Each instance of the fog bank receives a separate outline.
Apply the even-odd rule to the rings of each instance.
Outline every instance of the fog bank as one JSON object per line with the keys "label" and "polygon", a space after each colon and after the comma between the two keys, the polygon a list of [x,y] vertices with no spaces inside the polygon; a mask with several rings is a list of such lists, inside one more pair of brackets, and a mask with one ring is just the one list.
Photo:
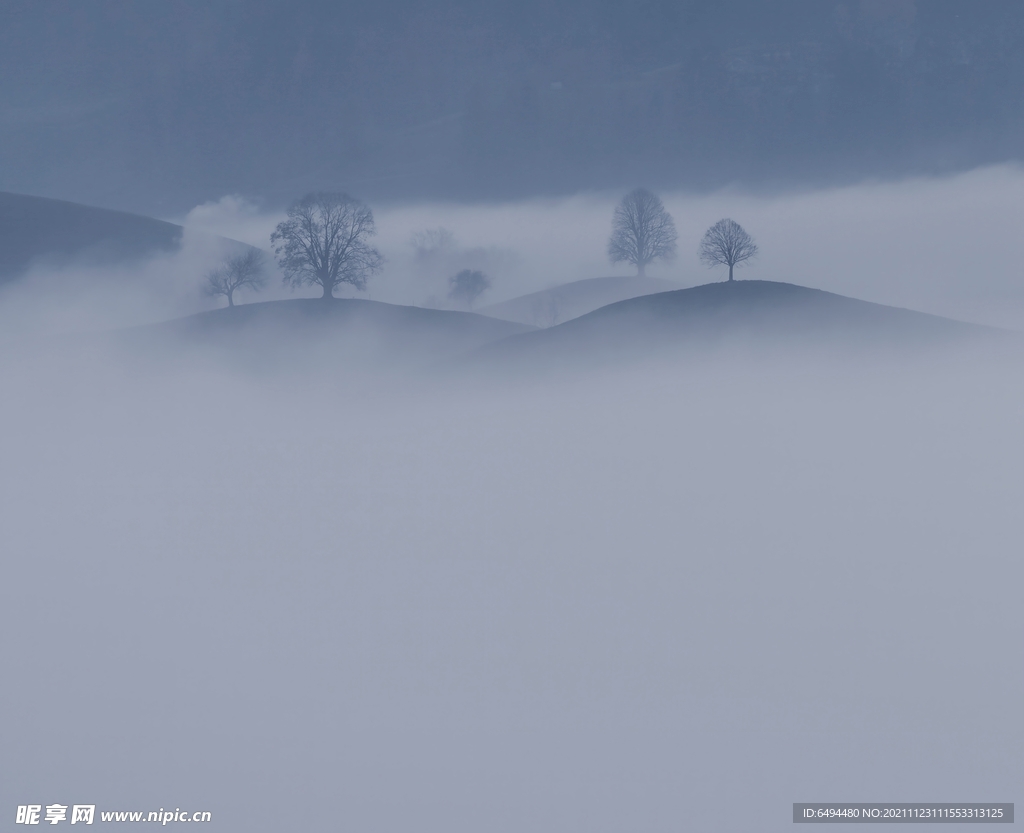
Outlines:
{"label": "fog bank", "polygon": [[[737,276],[796,283],[868,300],[996,326],[1024,329],[1024,287],[1016,254],[1016,231],[1024,222],[1024,172],[1017,166],[993,166],[950,177],[871,182],[843,188],[776,193],[723,190],[708,194],[661,193],[679,231],[679,253],[676,261],[651,267],[651,274],[691,286],[724,278],[720,271],[707,270],[698,260],[698,241],[706,228],[724,215],[737,220],[754,236],[762,252],[756,263],[738,271]],[[481,303],[492,303],[571,281],[613,274],[630,275],[629,267],[610,265],[606,252],[612,212],[620,193],[599,193],[573,197],[492,204],[423,203],[374,205],[379,233],[377,243],[387,259],[384,272],[370,283],[369,297],[394,303],[445,305],[448,278],[461,268],[480,268],[493,277],[494,287]],[[264,247],[279,216],[233,196],[194,210],[181,222]],[[417,250],[416,236],[440,228],[452,233],[450,242],[426,258]]]}
{"label": "fog bank", "polygon": [[7,559],[0,601],[1,659],[12,674],[2,693],[2,803],[94,802],[107,809],[208,808],[220,830],[276,830],[330,824],[369,830],[679,830],[789,830],[792,801],[971,798],[1014,801],[1021,782],[1023,676],[1015,657],[1021,632],[1019,526],[1022,501],[1019,368],[947,358],[840,367],[819,361],[681,364],[543,385],[354,390],[337,377],[247,380],[213,370],[140,375],[109,365],[8,367],[0,509]]}

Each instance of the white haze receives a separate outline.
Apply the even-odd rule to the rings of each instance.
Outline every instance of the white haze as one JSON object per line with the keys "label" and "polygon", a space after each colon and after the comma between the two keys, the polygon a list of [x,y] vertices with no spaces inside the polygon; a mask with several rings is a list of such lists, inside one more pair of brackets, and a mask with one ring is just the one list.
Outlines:
{"label": "white haze", "polygon": [[[217,830],[623,831],[790,830],[793,801],[1017,801],[1024,778],[1024,671],[1019,663],[1024,392],[1019,358],[948,354],[845,362],[803,355],[752,361],[722,356],[544,381],[385,377],[373,385],[348,373],[344,355],[333,373],[242,375],[217,364],[46,346],[38,340],[0,352],[5,395],[0,435],[0,513],[5,567],[0,589],[0,660],[7,672],[0,696],[0,804],[95,803],[103,810],[210,809]],[[748,273],[964,317],[998,317],[997,293],[1015,298],[1010,240],[987,252],[1022,180],[1017,169],[992,169],[955,178],[771,198],[736,195],[666,199],[686,240],[723,213],[742,221],[762,244],[763,258]],[[449,227],[464,251],[515,252],[493,299],[600,273],[611,196],[509,206],[379,208],[376,214],[389,269],[372,288],[374,297],[414,300],[429,293],[394,272],[414,231]],[[207,208],[204,228],[258,244],[276,217],[225,203]],[[898,230],[930,245],[919,272],[898,274],[892,253]],[[64,329],[98,319],[108,298],[83,293],[65,304]],[[678,263],[661,274],[692,284],[707,279],[684,245]],[[17,302],[32,321],[53,324],[45,297],[23,294]],[[194,292],[193,274],[166,277],[168,285]],[[143,305],[147,317],[160,309],[157,294]]]}
{"label": "white haze", "polygon": [[[679,231],[679,256],[674,262],[655,266],[651,273],[689,286],[722,279],[721,271],[708,270],[697,260],[698,241],[705,228],[725,215],[738,220],[762,247],[758,261],[737,273],[738,277],[793,282],[874,301],[997,326],[1024,330],[1024,281],[1018,253],[1018,229],[1024,226],[1024,169],[1004,164],[943,178],[922,178],[784,194],[752,194],[732,189],[705,195],[661,193]],[[492,276],[494,288],[480,303],[498,301],[570,281],[613,274],[630,275],[629,267],[609,265],[605,249],[617,193],[489,205],[431,204],[374,206],[379,233],[377,244],[388,259],[383,274],[370,283],[370,298],[419,306],[432,298],[440,304],[447,290],[444,270],[418,270],[411,238],[417,233],[441,227],[451,231],[458,245],[447,269],[481,268]],[[267,248],[271,231],[282,215],[261,212],[256,204],[233,195],[195,209],[183,220],[186,224]]]}
{"label": "white haze", "polygon": [[202,291],[205,274],[231,252],[231,244],[199,230],[185,228],[179,249],[157,254],[143,261],[132,261],[114,265],[90,262],[86,259],[58,264],[43,259],[34,263],[26,274],[0,288],[0,339],[93,331],[151,323],[182,316],[216,305]]}
{"label": "white haze", "polygon": [[[720,270],[708,270],[697,259],[697,244],[704,229],[722,216],[731,216],[752,232],[762,251],[757,261],[737,272],[738,277],[792,282],[865,299],[995,326],[1024,330],[1024,282],[1017,250],[1017,230],[1024,225],[1024,169],[1006,164],[948,177],[862,184],[843,188],[767,195],[728,190],[705,195],[663,193],[663,199],[679,227],[679,255],[674,262],[654,265],[650,273],[690,286],[724,278]],[[483,269],[494,284],[479,304],[496,302],[566,282],[607,275],[630,275],[629,268],[609,264],[605,255],[610,219],[618,194],[592,194],[568,198],[488,205],[429,204],[373,206],[379,233],[375,241],[387,259],[382,273],[371,280],[365,294],[343,286],[338,295],[422,306],[458,306],[447,300],[448,278],[462,268]],[[284,214],[262,209],[260,202],[230,194],[174,219],[187,227],[181,251],[155,257],[148,263],[116,267],[38,263],[25,278],[0,290],[0,324],[4,333],[93,329],[144,323],[221,306],[224,301],[205,297],[201,291],[203,275],[224,256],[215,234],[270,250],[269,236]],[[318,289],[286,289],[273,262],[265,291],[238,293],[241,302],[317,296]],[[450,231],[454,245],[431,260],[417,259],[414,237],[435,228]]]}
{"label": "white haze", "polygon": [[345,376],[245,379],[214,371],[122,370],[84,360],[10,364],[1,448],[5,565],[0,612],[4,667],[1,796],[5,806],[29,802],[98,803],[102,809],[205,809],[224,831],[274,831],[327,825],[357,830],[788,830],[793,800],[1016,800],[1023,777],[1019,511],[1024,497],[1020,368],[947,358],[840,367],[807,360],[753,364],[717,360],[535,385],[462,387],[452,382],[353,388]]}

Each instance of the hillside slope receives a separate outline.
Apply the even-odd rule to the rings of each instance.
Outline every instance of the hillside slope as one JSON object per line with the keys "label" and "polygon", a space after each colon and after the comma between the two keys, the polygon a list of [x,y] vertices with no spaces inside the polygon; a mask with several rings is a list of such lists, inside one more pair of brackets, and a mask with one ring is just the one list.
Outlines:
{"label": "hillside slope", "polygon": [[612,303],[640,296],[679,289],[681,285],[667,280],[647,277],[602,277],[576,281],[486,306],[478,310],[481,314],[538,327],[550,327],[578,317]]}
{"label": "hillside slope", "polygon": [[102,264],[142,258],[160,251],[174,251],[180,244],[183,230],[181,226],[147,217],[52,199],[0,192],[0,283],[14,279],[28,268],[35,259],[43,258],[58,263],[75,257]]}
{"label": "hillside slope", "polygon": [[1000,335],[1000,331],[904,309],[890,307],[791,284],[765,281],[738,281],[711,284],[624,300],[549,329],[516,336],[482,349],[475,358],[480,361],[518,361],[528,364],[570,359],[591,362],[634,359],[678,348],[730,347],[762,351],[778,347],[811,350],[824,348],[849,349],[886,349],[897,346],[915,346]]}
{"label": "hillside slope", "polygon": [[218,355],[253,366],[312,366],[417,368],[470,352],[482,346],[533,329],[527,326],[471,313],[417,308],[361,299],[335,299],[326,303],[319,299],[296,299],[248,304],[201,313],[155,325],[134,328],[113,334],[116,342],[148,355]]}

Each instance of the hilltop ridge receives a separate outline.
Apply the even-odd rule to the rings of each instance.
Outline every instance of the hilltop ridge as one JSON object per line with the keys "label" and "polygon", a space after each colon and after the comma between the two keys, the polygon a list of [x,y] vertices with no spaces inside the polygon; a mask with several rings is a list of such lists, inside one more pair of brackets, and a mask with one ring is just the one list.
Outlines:
{"label": "hilltop ridge", "polygon": [[482,346],[533,329],[527,326],[468,312],[427,309],[362,299],[336,298],[326,301],[306,298],[249,303],[207,311],[153,325],[132,328],[111,334],[115,342],[148,351],[167,347],[177,353],[217,354],[255,366],[282,365],[296,367],[327,364],[336,364],[416,368],[465,354]]}
{"label": "hilltop ridge", "polygon": [[[180,225],[151,217],[60,200],[0,191],[0,284],[15,280],[37,261],[44,260],[60,266],[73,259],[104,265],[135,261],[163,252],[174,252],[180,247],[185,229]],[[234,247],[247,247],[244,243],[226,238],[208,235]]]}
{"label": "hilltop ridge", "polygon": [[540,327],[550,327],[578,317],[615,302],[645,295],[681,289],[681,284],[659,278],[631,276],[627,277],[602,277],[578,280],[524,295],[502,302],[488,305],[478,310],[481,314]]}
{"label": "hilltop ridge", "polygon": [[563,360],[571,358],[599,361],[635,358],[676,347],[732,346],[758,350],[772,347],[865,349],[934,344],[958,340],[1015,334],[914,311],[855,299],[822,290],[782,282],[740,280],[714,283],[622,300],[548,329],[514,336],[479,350],[478,360]]}

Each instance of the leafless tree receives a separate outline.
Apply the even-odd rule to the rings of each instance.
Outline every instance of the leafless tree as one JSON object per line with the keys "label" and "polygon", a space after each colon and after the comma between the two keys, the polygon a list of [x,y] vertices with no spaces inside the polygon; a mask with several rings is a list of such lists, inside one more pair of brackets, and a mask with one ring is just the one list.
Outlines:
{"label": "leafless tree", "polygon": [[638,188],[626,195],[615,209],[612,234],[608,246],[608,253],[612,263],[627,262],[637,267],[639,277],[645,276],[647,265],[657,259],[670,259],[675,257],[677,234],[673,220],[658,197],[643,188]]}
{"label": "leafless tree", "polygon": [[728,280],[733,282],[733,270],[735,266],[751,259],[757,255],[758,248],[749,234],[735,221],[727,218],[718,221],[705,232],[700,245],[700,259],[710,267],[721,265],[729,266]]}
{"label": "leafless tree", "polygon": [[482,271],[465,269],[450,279],[449,283],[451,288],[448,297],[452,299],[464,300],[472,311],[474,302],[492,285]]}
{"label": "leafless tree", "polygon": [[383,263],[382,255],[366,241],[376,233],[373,215],[368,206],[344,193],[320,192],[306,195],[288,208],[286,220],[278,224],[270,239],[287,283],[294,287],[317,284],[323,288],[323,300],[330,300],[336,287],[346,283],[362,291],[369,277],[379,271]]}
{"label": "leafless tree", "polygon": [[414,250],[416,261],[431,261],[444,254],[455,250],[456,246],[454,235],[448,228],[439,227],[413,233],[410,239],[410,244]]}
{"label": "leafless tree", "polygon": [[229,306],[234,306],[233,292],[241,288],[260,289],[266,284],[266,259],[263,252],[258,249],[250,248],[243,252],[229,257],[220,266],[206,274],[204,291],[211,296],[226,296]]}
{"label": "leafless tree", "polygon": [[534,299],[531,305],[531,312],[534,325],[543,328],[555,326],[560,322],[562,313],[562,298],[558,293],[547,292]]}

